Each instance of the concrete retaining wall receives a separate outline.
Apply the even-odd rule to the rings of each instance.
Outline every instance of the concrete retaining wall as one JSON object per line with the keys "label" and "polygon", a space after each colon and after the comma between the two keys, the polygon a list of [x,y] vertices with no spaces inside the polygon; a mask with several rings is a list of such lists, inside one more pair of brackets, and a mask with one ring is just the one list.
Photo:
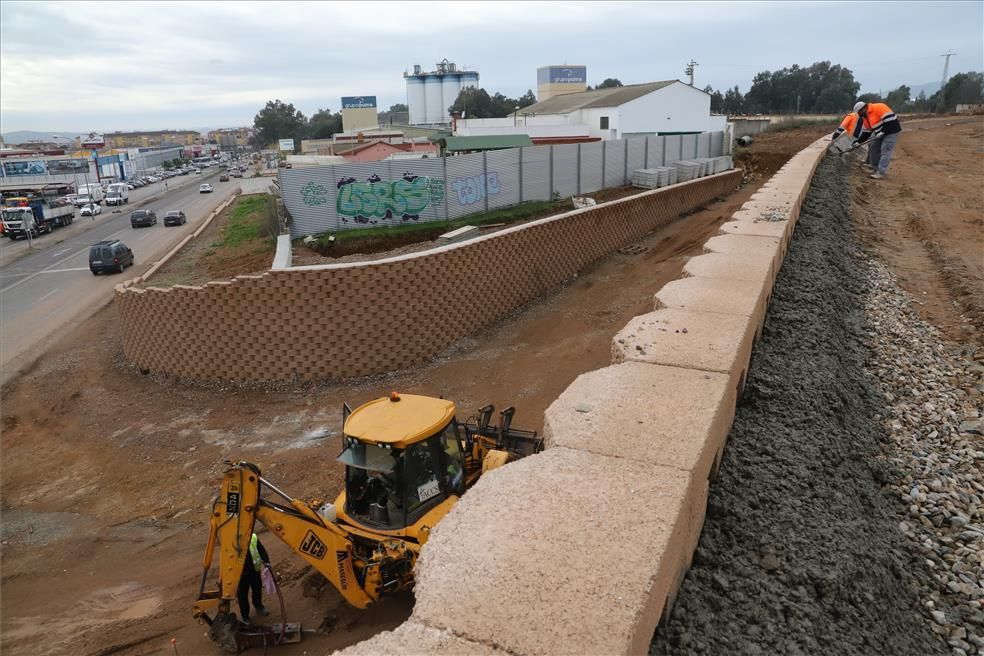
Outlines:
{"label": "concrete retaining wall", "polygon": [[415,254],[368,262],[288,268],[198,287],[176,286],[167,289],[118,287],[116,297],[120,311],[123,348],[127,360],[141,367],[191,378],[248,381],[350,377],[400,369],[433,356],[457,340],[502,317],[570,277],[586,265],[646,235],[650,231],[737,188],[742,172],[730,171],[517,226],[484,237]]}
{"label": "concrete retaining wall", "polygon": [[669,610],[699,539],[707,501],[708,481],[713,477],[729,431],[755,337],[764,320],[772,288],[813,175],[829,141],[822,138],[796,155],[733,216],[705,246],[705,253],[688,261],[683,279],[669,283],[655,295],[653,312],[636,317],[613,339],[613,365],[580,375],[545,412],[546,451],[485,475],[433,531],[417,565],[416,605],[408,623],[340,652],[344,655],[506,653],[517,654],[645,654],[661,616]]}

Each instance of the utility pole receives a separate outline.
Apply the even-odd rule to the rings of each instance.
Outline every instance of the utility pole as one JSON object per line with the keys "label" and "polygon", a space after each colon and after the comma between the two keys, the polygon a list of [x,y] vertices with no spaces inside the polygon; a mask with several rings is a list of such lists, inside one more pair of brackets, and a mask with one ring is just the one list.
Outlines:
{"label": "utility pole", "polygon": [[948,69],[949,65],[950,57],[957,54],[949,51],[939,56],[946,58],[945,59],[941,84],[941,89],[945,86],[948,78]]}
{"label": "utility pole", "polygon": [[700,65],[696,62],[692,58],[685,68],[685,73],[689,78],[689,82],[690,86],[694,86],[694,77],[695,67]]}

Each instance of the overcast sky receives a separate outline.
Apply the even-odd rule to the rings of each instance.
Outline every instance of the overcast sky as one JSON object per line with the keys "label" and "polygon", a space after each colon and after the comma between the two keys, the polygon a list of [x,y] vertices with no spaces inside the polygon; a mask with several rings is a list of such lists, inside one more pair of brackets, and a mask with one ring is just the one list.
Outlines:
{"label": "overcast sky", "polygon": [[308,116],[321,107],[339,110],[342,95],[377,95],[381,109],[406,100],[403,72],[418,62],[428,71],[444,58],[479,72],[481,87],[515,97],[536,86],[537,66],[566,63],[586,65],[590,85],[612,76],[627,84],[683,77],[687,60],[697,60],[696,85],[747,90],[755,73],[825,60],[850,68],[864,91],[888,91],[902,84],[916,85],[941,79],[944,52],[954,51],[949,73],[984,70],[984,2],[824,2],[555,3],[457,2],[453,3],[261,2],[104,3],[0,2],[0,130],[97,131],[251,125],[255,113],[271,98],[291,102]]}

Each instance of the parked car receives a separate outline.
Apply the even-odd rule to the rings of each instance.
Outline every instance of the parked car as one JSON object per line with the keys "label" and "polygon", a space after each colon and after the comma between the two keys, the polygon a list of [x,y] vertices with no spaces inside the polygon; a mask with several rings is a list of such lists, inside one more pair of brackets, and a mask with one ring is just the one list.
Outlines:
{"label": "parked car", "polygon": [[229,175],[225,174],[221,174],[223,175],[220,175],[219,180],[221,182],[226,182],[230,180]]}
{"label": "parked car", "polygon": [[174,210],[166,213],[163,220],[163,224],[165,227],[173,225],[181,225],[186,223],[186,217],[185,212]]}
{"label": "parked car", "polygon": [[80,216],[94,216],[100,214],[102,210],[100,205],[91,203],[83,206],[80,210]]}
{"label": "parked car", "polygon": [[201,174],[201,170],[200,168],[196,168],[194,171],[195,174]]}
{"label": "parked car", "polygon": [[132,212],[130,217],[131,227],[136,228],[142,226],[151,226],[157,224],[157,218],[156,213],[152,210],[137,210]]}
{"label": "parked car", "polygon": [[212,193],[213,191],[213,187],[209,184],[201,184],[199,188],[199,192],[202,193]]}
{"label": "parked car", "polygon": [[238,178],[242,178],[243,177],[243,173],[237,170],[232,172],[232,177]]}
{"label": "parked car", "polygon": [[90,247],[89,258],[89,267],[94,276],[102,272],[113,272],[122,273],[125,267],[134,265],[134,256],[132,250],[119,240],[106,240],[97,242]]}

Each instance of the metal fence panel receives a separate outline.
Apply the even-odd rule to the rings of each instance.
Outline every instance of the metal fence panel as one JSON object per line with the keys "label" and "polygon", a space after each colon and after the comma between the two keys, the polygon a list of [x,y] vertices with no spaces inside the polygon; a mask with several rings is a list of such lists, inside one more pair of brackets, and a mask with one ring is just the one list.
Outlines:
{"label": "metal fence panel", "polygon": [[471,214],[485,211],[485,167],[483,153],[472,153],[447,158],[448,198],[448,218],[455,219]]}
{"label": "metal fence panel", "polygon": [[604,187],[602,175],[603,151],[606,147],[606,142],[595,142],[591,143],[580,144],[580,189],[579,193],[584,194],[600,190]]}
{"label": "metal fence panel", "polygon": [[724,155],[724,132],[719,131],[710,133],[710,156],[715,157]]}
{"label": "metal fence panel", "polygon": [[551,200],[550,188],[551,184],[550,176],[551,172],[550,166],[551,150],[550,145],[522,148],[523,201],[538,200]]}
{"label": "metal fence panel", "polygon": [[702,158],[707,158],[711,157],[710,146],[710,133],[702,133],[697,135],[697,157]]}
{"label": "metal fence panel", "polygon": [[627,145],[628,156],[627,164],[629,181],[634,171],[645,168],[646,160],[646,144],[647,140],[644,138],[636,138],[627,140]]}
{"label": "metal fence panel", "polygon": [[647,158],[646,168],[653,168],[663,166],[665,161],[665,155],[666,137],[662,136],[646,138]]}
{"label": "metal fence panel", "polygon": [[553,146],[553,187],[555,196],[564,197],[576,196],[579,192],[578,185],[578,158],[579,144],[563,144]]}
{"label": "metal fence panel", "polygon": [[291,234],[296,236],[378,225],[393,225],[456,218],[529,200],[542,200],[595,192],[603,188],[627,184],[626,165],[629,177],[635,170],[669,165],[682,159],[720,156],[726,148],[723,132],[686,135],[672,135],[601,142],[523,148],[521,168],[519,148],[438,159],[398,160],[285,170],[279,172],[284,203],[292,217]]}
{"label": "metal fence panel", "polygon": [[697,157],[697,134],[687,134],[682,136],[682,146],[681,144],[682,159],[686,159],[689,160]]}
{"label": "metal fence panel", "polygon": [[625,174],[626,140],[614,140],[605,142],[604,154],[605,158],[603,188],[621,186],[627,183]]}
{"label": "metal fence panel", "polygon": [[666,135],[663,137],[665,140],[665,154],[663,166],[671,165],[674,162],[683,159],[681,147],[682,147],[682,139],[681,135]]}
{"label": "metal fence panel", "polygon": [[521,202],[520,193],[519,148],[494,151],[487,152],[487,167],[486,178],[489,209],[515,205]]}

